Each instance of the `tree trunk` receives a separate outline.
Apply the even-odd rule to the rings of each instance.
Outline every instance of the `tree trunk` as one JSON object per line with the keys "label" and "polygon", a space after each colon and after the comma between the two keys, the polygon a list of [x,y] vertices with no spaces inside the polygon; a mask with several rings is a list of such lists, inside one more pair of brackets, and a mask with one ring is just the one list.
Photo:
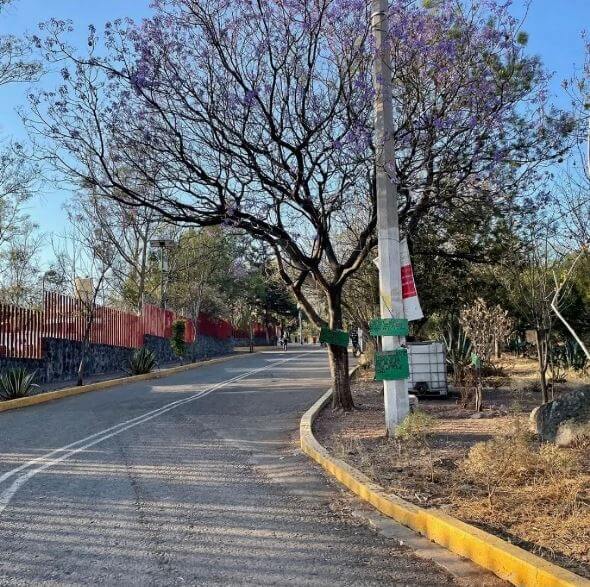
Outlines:
{"label": "tree trunk", "polygon": [[345,411],[351,411],[354,407],[351,393],[349,373],[348,349],[334,345],[328,345],[331,372],[333,380],[333,386],[332,407],[335,409],[341,409]]}
{"label": "tree trunk", "polygon": [[544,331],[537,330],[537,346],[538,368],[540,377],[540,381],[542,397],[542,403],[547,403],[549,399],[548,389],[546,377],[548,353],[548,345],[547,336]]}
{"label": "tree trunk", "polygon": [[548,386],[546,376],[546,368],[540,371],[540,378],[542,397],[542,402],[543,404],[548,402],[549,401],[549,397]]}
{"label": "tree trunk", "polygon": [[92,307],[87,311],[89,311],[83,336],[81,357],[78,369],[76,385],[79,386],[83,385],[85,359],[88,351],[91,331],[94,319],[94,315],[96,307],[96,293],[94,300],[93,298]]}
{"label": "tree trunk", "polygon": [[87,352],[88,343],[85,340],[82,345],[82,352],[78,369],[77,374],[77,381],[76,386],[83,386],[84,370],[84,365]]}
{"label": "tree trunk", "polygon": [[481,412],[483,408],[483,387],[480,370],[478,370],[477,376],[477,380],[475,390],[475,412]]}
{"label": "tree trunk", "polygon": [[[347,411],[351,411],[354,407],[350,386],[348,352],[348,348],[341,347],[334,345],[328,345],[328,348],[333,384],[332,408]],[[333,288],[328,293],[328,304],[330,327],[332,329],[343,329],[342,303],[342,293],[340,288]]]}

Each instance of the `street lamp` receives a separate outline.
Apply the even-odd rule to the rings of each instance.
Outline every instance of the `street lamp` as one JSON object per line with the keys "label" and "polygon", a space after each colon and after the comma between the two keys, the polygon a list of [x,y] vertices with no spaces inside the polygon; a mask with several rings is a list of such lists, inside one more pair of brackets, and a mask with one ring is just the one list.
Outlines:
{"label": "street lamp", "polygon": [[165,309],[165,297],[164,293],[165,287],[164,273],[168,266],[165,267],[166,259],[165,251],[172,248],[175,244],[173,240],[164,238],[158,238],[150,240],[151,248],[156,248],[160,250],[160,305],[162,309]]}

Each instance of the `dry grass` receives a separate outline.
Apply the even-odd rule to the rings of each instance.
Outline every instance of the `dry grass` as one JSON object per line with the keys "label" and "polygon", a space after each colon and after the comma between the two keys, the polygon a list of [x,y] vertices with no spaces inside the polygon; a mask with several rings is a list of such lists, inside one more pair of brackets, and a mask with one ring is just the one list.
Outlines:
{"label": "dry grass", "polygon": [[[409,422],[404,433],[388,441],[384,436],[382,386],[370,380],[370,374],[364,373],[354,387],[354,396],[358,410],[345,416],[325,411],[318,421],[316,432],[322,443],[393,493],[421,506],[442,508],[459,518],[505,538],[590,579],[590,443],[581,443],[573,449],[563,449],[541,444],[528,432],[527,417],[530,410],[541,398],[529,389],[536,376],[534,362],[505,356],[502,367],[508,376],[508,386],[486,393],[487,418],[471,419],[471,413],[450,400],[421,402],[422,415]],[[569,377],[561,390],[581,385],[577,378]]]}
{"label": "dry grass", "polygon": [[514,433],[508,436],[494,438],[488,441],[478,443],[472,446],[462,464],[462,471],[470,482],[487,488],[490,494],[501,488],[507,489],[524,485],[535,485],[545,482],[550,482],[576,471],[579,467],[578,455],[574,452],[563,450],[549,444],[538,445],[531,434],[519,427]]}
{"label": "dry grass", "polygon": [[506,537],[583,575],[590,576],[590,480],[588,452],[584,449],[560,449],[551,445],[539,445],[519,435],[503,439],[496,439],[473,447],[463,465],[463,472],[469,485],[455,486],[452,512],[460,518]]}

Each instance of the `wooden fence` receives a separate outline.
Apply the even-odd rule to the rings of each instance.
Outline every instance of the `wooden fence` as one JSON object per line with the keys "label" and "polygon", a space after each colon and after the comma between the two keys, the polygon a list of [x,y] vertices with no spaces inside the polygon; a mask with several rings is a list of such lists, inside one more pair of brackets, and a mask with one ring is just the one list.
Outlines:
{"label": "wooden fence", "polygon": [[232,326],[227,322],[200,314],[196,324],[191,320],[176,315],[173,311],[146,304],[141,315],[103,306],[95,306],[93,313],[90,306],[79,299],[48,291],[44,296],[42,310],[29,309],[7,304],[0,304],[0,356],[39,359],[43,357],[42,338],[54,338],[78,341],[84,340],[89,315],[93,314],[88,340],[92,343],[132,348],[140,348],[143,344],[144,334],[167,338],[171,336],[173,322],[177,319],[185,320],[185,341],[190,344],[196,340],[197,333],[221,339],[229,339],[232,335]]}

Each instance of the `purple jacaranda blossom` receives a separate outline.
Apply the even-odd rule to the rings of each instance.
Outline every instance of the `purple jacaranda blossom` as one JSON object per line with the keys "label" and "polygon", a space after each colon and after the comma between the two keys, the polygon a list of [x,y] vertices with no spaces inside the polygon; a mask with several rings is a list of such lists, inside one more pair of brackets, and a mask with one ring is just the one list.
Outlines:
{"label": "purple jacaranda blossom", "polygon": [[[53,125],[67,138],[68,160],[89,161],[100,169],[100,152],[87,153],[102,140],[113,153],[118,147],[139,170],[150,164],[161,170],[161,206],[177,215],[244,227],[248,213],[252,232],[282,225],[289,234],[314,237],[317,226],[327,225],[340,228],[370,212],[374,155],[383,145],[374,144],[374,97],[382,78],[372,79],[375,42],[370,27],[370,4],[363,0],[155,0],[153,16],[141,22],[118,20],[105,26],[105,50],[97,43],[89,50],[97,59],[94,65],[86,57],[81,68],[69,63],[68,95],[43,95],[32,106]],[[544,150],[553,153],[548,131],[536,137],[537,120],[556,116],[557,124],[543,127],[568,129],[546,105],[541,86],[548,85],[538,60],[528,57],[516,40],[518,29],[504,2],[441,0],[428,4],[391,0],[386,43],[392,54],[393,127],[392,145],[403,184],[426,189],[429,180],[445,191],[444,198],[432,190],[432,214],[444,218],[449,208],[474,196],[464,191],[471,178],[520,181],[510,167]],[[47,51],[61,65],[60,42],[68,24],[55,23],[58,34],[46,33]],[[99,128],[85,107],[96,96]],[[410,206],[403,221],[412,222],[415,208]],[[241,202],[235,210],[225,202]]]}

